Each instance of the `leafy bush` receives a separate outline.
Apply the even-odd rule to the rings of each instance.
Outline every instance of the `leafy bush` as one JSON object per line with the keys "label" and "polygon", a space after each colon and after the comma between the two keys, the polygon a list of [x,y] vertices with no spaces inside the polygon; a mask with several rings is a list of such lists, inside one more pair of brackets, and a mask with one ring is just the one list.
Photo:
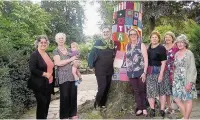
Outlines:
{"label": "leafy bush", "polygon": [[1,44],[0,45],[0,104],[1,110],[0,108],[1,115],[0,113],[0,118],[4,119],[5,118],[18,118],[20,114],[24,112],[26,108],[28,108],[35,103],[35,99],[33,96],[32,91],[30,91],[27,87],[27,81],[29,77],[28,62],[28,57],[30,56],[24,55],[24,50],[22,51],[16,51],[12,46],[12,44],[5,39],[0,39]]}
{"label": "leafy bush", "polygon": [[200,46],[199,48],[200,44],[200,26],[196,25],[191,34],[187,36],[189,36],[189,38],[190,42],[191,40],[192,46],[191,44],[191,49],[194,54],[196,66],[197,68],[197,86],[196,86],[199,91],[200,89]]}

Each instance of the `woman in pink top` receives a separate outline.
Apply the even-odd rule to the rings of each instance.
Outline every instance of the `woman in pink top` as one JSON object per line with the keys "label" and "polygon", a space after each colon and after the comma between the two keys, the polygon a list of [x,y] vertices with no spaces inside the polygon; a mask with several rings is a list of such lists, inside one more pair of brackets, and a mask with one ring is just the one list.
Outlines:
{"label": "woman in pink top", "polygon": [[164,75],[165,73],[165,75],[164,79],[165,78],[164,82],[165,80],[166,96],[166,100],[168,108],[165,110],[169,111],[166,113],[172,113],[171,102],[170,96],[172,95],[172,84],[174,69],[174,57],[176,53],[178,50],[177,46],[174,43],[176,38],[174,33],[170,31],[169,31],[165,33],[164,37],[165,45],[164,45],[167,51],[166,50],[167,54],[167,60]]}
{"label": "woman in pink top", "polygon": [[36,98],[37,104],[36,120],[37,119],[45,119],[47,118],[50,101],[51,97],[51,93],[53,93],[53,88],[52,84],[54,77],[53,71],[54,65],[54,64],[47,53],[46,52],[49,42],[47,37],[43,35],[40,35],[35,42],[35,47],[38,49],[32,53],[30,57],[29,66],[31,74],[30,78],[28,82],[28,87],[33,90],[34,93]]}

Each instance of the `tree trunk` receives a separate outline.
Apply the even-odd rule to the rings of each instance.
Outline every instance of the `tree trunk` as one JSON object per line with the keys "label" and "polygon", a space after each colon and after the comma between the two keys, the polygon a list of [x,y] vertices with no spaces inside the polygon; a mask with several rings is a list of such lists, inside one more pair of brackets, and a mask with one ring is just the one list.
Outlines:
{"label": "tree trunk", "polygon": [[107,109],[106,107],[105,117],[108,118],[123,118],[123,116],[130,113],[131,114],[132,114],[135,108],[135,100],[132,91],[132,89],[129,82],[116,81],[112,81],[109,93],[108,98],[106,105]]}
{"label": "tree trunk", "polygon": [[149,19],[150,23],[149,33],[151,33],[155,28],[155,16],[151,16]]}

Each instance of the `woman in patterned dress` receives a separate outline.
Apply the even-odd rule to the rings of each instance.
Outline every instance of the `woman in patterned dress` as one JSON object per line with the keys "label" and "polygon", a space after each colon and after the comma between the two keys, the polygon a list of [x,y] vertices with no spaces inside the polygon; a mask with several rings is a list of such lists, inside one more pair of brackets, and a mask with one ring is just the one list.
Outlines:
{"label": "woman in patterned dress", "polygon": [[164,37],[165,45],[164,45],[167,51],[167,60],[164,75],[165,73],[164,77],[165,78],[164,82],[165,80],[166,96],[166,100],[168,107],[168,113],[171,113],[172,112],[171,103],[170,95],[172,95],[172,81],[174,69],[174,57],[175,53],[179,50],[178,49],[176,45],[174,45],[174,42],[176,38],[175,39],[175,34],[173,32],[169,31],[165,33]]}
{"label": "woman in patterned dress", "polygon": [[77,59],[77,56],[75,56],[71,57],[71,53],[69,49],[66,48],[65,43],[66,39],[66,35],[63,33],[57,33],[55,37],[56,43],[57,41],[58,46],[53,52],[54,58],[54,62],[57,67],[58,65],[58,75],[60,94],[60,119],[77,118],[77,86],[75,86],[75,81],[74,77],[72,73],[72,66],[70,63],[76,59]]}
{"label": "woman in patterned dress", "polygon": [[197,73],[194,56],[192,52],[189,50],[188,49],[189,43],[186,36],[182,34],[178,37],[177,38],[176,44],[179,50],[175,55],[175,59],[174,64],[175,67],[174,72],[174,78],[172,90],[173,94],[173,97],[175,101],[179,107],[184,118],[185,119],[189,119],[192,109],[192,99],[197,98],[197,92],[195,86],[196,81]]}
{"label": "woman in patterned dress", "polygon": [[136,29],[131,29],[129,32],[129,38],[130,42],[126,47],[126,60],[127,70],[127,74],[129,78],[130,83],[132,86],[134,91],[135,99],[137,106],[136,111],[136,115],[138,116],[143,114],[143,115],[147,116],[147,110],[145,102],[146,98],[146,81],[145,83],[146,78],[146,74],[148,63],[148,59],[146,46],[141,41],[138,33]]}
{"label": "woman in patterned dress", "polygon": [[153,31],[150,36],[151,43],[148,49],[148,66],[146,82],[147,88],[147,96],[149,104],[151,109],[150,114],[151,117],[155,117],[155,98],[158,97],[159,97],[160,102],[161,106],[160,113],[163,118],[165,115],[164,108],[165,110],[166,96],[166,92],[164,78],[164,72],[167,58],[166,51],[165,47],[160,44],[160,35],[158,32],[154,31]]}

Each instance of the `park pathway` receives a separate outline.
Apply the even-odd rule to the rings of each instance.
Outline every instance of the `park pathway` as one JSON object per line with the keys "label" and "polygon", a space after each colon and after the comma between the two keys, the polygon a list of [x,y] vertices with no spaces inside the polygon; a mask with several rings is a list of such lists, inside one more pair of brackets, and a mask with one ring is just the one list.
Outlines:
{"label": "park pathway", "polygon": [[[91,74],[87,75],[82,75],[83,79],[82,83],[78,86],[78,105],[80,105],[86,101],[86,100],[90,100],[94,99],[95,96],[97,91],[97,85],[96,78],[94,74]],[[51,102],[50,105],[48,116],[47,118],[50,119],[59,119],[59,99],[58,99]],[[199,99],[194,101],[192,114],[191,115],[191,119],[200,119],[200,97]],[[21,119],[34,119],[36,118],[35,115],[36,108],[33,108],[22,116]]]}
{"label": "park pathway", "polygon": [[[82,75],[83,80],[81,84],[78,87],[78,96],[77,101],[78,103],[76,104],[80,105],[86,101],[86,100],[90,100],[94,99],[95,96],[97,91],[97,85],[96,78],[94,74],[90,74],[88,75]],[[55,100],[50,103],[50,106],[48,116],[47,118],[50,119],[59,119],[59,99]],[[36,118],[36,114],[35,112],[36,108],[33,108],[22,116],[21,119],[34,119]]]}

